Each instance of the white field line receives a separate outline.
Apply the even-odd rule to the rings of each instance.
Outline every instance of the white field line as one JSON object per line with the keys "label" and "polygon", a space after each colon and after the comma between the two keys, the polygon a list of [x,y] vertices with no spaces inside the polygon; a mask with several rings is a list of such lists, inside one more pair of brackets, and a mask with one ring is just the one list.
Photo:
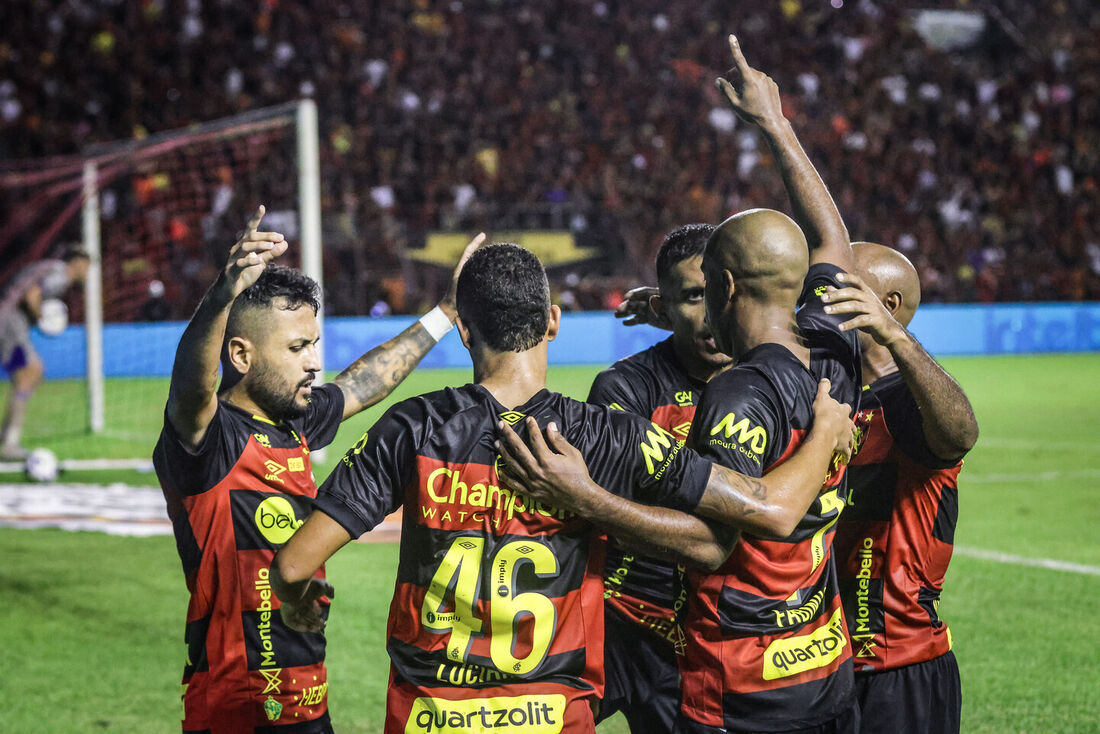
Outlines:
{"label": "white field line", "polygon": [[[979,439],[978,445],[982,447],[1000,448],[1033,449],[1037,448],[1038,444],[1035,440],[1021,438],[983,437]],[[1083,449],[1100,450],[1100,441],[1047,440],[1043,439],[1040,446],[1045,449]]]}
{"label": "white field line", "polygon": [[1032,567],[1087,575],[1100,576],[1100,567],[1042,558],[1027,557],[976,548],[956,545],[953,550],[953,554],[963,556],[1013,565]]}
{"label": "white field line", "polygon": [[960,482],[963,486],[968,483],[1018,483],[1055,481],[1077,479],[1087,479],[1100,478],[1100,468],[1086,468],[1074,470],[1050,470],[1038,472],[1016,472],[969,474],[964,469],[960,476]]}

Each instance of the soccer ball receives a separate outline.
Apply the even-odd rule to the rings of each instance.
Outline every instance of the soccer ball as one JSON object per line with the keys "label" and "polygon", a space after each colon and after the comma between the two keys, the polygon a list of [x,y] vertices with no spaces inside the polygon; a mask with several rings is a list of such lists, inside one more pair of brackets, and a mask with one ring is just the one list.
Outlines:
{"label": "soccer ball", "polygon": [[41,304],[38,327],[46,336],[57,336],[64,332],[68,324],[68,310],[64,302],[58,299],[44,299]]}
{"label": "soccer ball", "polygon": [[58,458],[51,450],[44,448],[38,448],[31,451],[25,461],[25,472],[28,478],[38,482],[49,482],[57,479],[60,470]]}

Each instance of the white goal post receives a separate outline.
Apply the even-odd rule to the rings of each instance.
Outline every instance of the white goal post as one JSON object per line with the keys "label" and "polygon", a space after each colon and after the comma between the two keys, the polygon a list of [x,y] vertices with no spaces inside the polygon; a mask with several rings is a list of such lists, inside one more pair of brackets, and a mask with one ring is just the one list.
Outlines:
{"label": "white goal post", "polygon": [[[321,222],[320,168],[317,107],[314,100],[306,99],[294,103],[263,109],[181,130],[162,133],[145,139],[95,147],[85,159],[83,174],[82,242],[92,261],[85,287],[86,376],[88,387],[88,428],[93,434],[105,430],[104,320],[102,255],[104,246],[101,226],[100,193],[103,185],[111,178],[104,175],[104,169],[111,169],[113,176],[136,161],[154,158],[159,150],[172,151],[189,142],[207,139],[224,139],[228,136],[249,134],[280,120],[295,127],[298,187],[297,210],[300,268],[323,288]],[[323,320],[323,314],[318,312],[318,321]]]}

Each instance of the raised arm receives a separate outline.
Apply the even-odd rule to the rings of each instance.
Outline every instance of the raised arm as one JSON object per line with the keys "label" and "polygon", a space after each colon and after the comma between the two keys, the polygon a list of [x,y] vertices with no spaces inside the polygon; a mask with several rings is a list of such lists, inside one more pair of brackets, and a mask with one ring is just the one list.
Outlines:
{"label": "raised arm", "polygon": [[346,419],[387,397],[412,371],[456,320],[457,314],[455,299],[457,281],[462,268],[472,253],[485,242],[486,235],[482,232],[467,245],[456,267],[448,293],[434,310],[393,338],[367,352],[340,373],[334,380],[344,394],[345,404],[343,418]]}
{"label": "raised arm", "polygon": [[860,329],[866,332],[879,344],[888,349],[920,409],[923,434],[928,445],[936,457],[945,460],[956,460],[964,456],[974,445],[978,436],[978,425],[971,404],[958,382],[945,371],[904,326],[898,322],[867,283],[855,273],[841,273],[837,279],[850,287],[827,291],[822,297],[827,313],[850,313],[854,316],[840,326],[844,330]]}
{"label": "raised arm", "polygon": [[221,349],[229,313],[237,296],[255,282],[269,262],[286,251],[287,243],[280,233],[256,231],[266,210],[261,205],[248,223],[243,234],[230,251],[228,260],[222,272],[205,295],[181,337],[174,362],[166,410],[168,419],[181,438],[194,447],[200,443],[217,409],[216,392]]}
{"label": "raised arm", "polygon": [[734,35],[728,37],[735,65],[726,73],[731,79],[719,78],[716,83],[739,117],[758,126],[770,146],[790,199],[794,217],[806,236],[810,251],[810,263],[828,262],[850,272],[854,265],[847,229],[827,188],[800,144],[789,121],[783,116],[781,99],[777,85],[768,75],[751,67],[746,60]]}

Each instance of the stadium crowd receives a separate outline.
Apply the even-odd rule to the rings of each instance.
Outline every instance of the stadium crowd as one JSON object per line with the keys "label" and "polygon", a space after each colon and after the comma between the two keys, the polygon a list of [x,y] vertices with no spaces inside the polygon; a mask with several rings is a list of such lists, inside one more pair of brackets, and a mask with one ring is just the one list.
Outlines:
{"label": "stadium crowd", "polygon": [[[902,3],[800,0],[760,3],[577,0],[535,4],[500,0],[422,0],[394,3],[348,0],[229,2],[112,2],[32,0],[8,6],[0,48],[0,159],[76,154],[84,145],[176,128],[306,96],[320,107],[326,240],[335,251],[328,287],[335,313],[364,313],[378,297],[398,312],[420,307],[415,284],[407,298],[351,279],[366,247],[375,273],[401,273],[402,254],[429,230],[561,226],[603,249],[601,264],[555,273],[566,307],[605,308],[607,291],[653,277],[648,269],[662,234],[683,221],[715,222],[747,206],[787,206],[781,183],[759,136],[734,117],[704,77],[727,64],[720,31],[734,28],[779,83],[787,112],[834,194],[853,238],[882,242],[906,253],[918,265],[926,301],[1078,300],[1100,298],[1100,7],[1086,0],[1036,4],[1023,0]],[[914,7],[971,10],[985,18],[985,30],[963,48],[943,51],[914,21]],[[191,312],[189,303],[174,308],[176,318]],[[590,271],[605,278],[586,288]]]}

